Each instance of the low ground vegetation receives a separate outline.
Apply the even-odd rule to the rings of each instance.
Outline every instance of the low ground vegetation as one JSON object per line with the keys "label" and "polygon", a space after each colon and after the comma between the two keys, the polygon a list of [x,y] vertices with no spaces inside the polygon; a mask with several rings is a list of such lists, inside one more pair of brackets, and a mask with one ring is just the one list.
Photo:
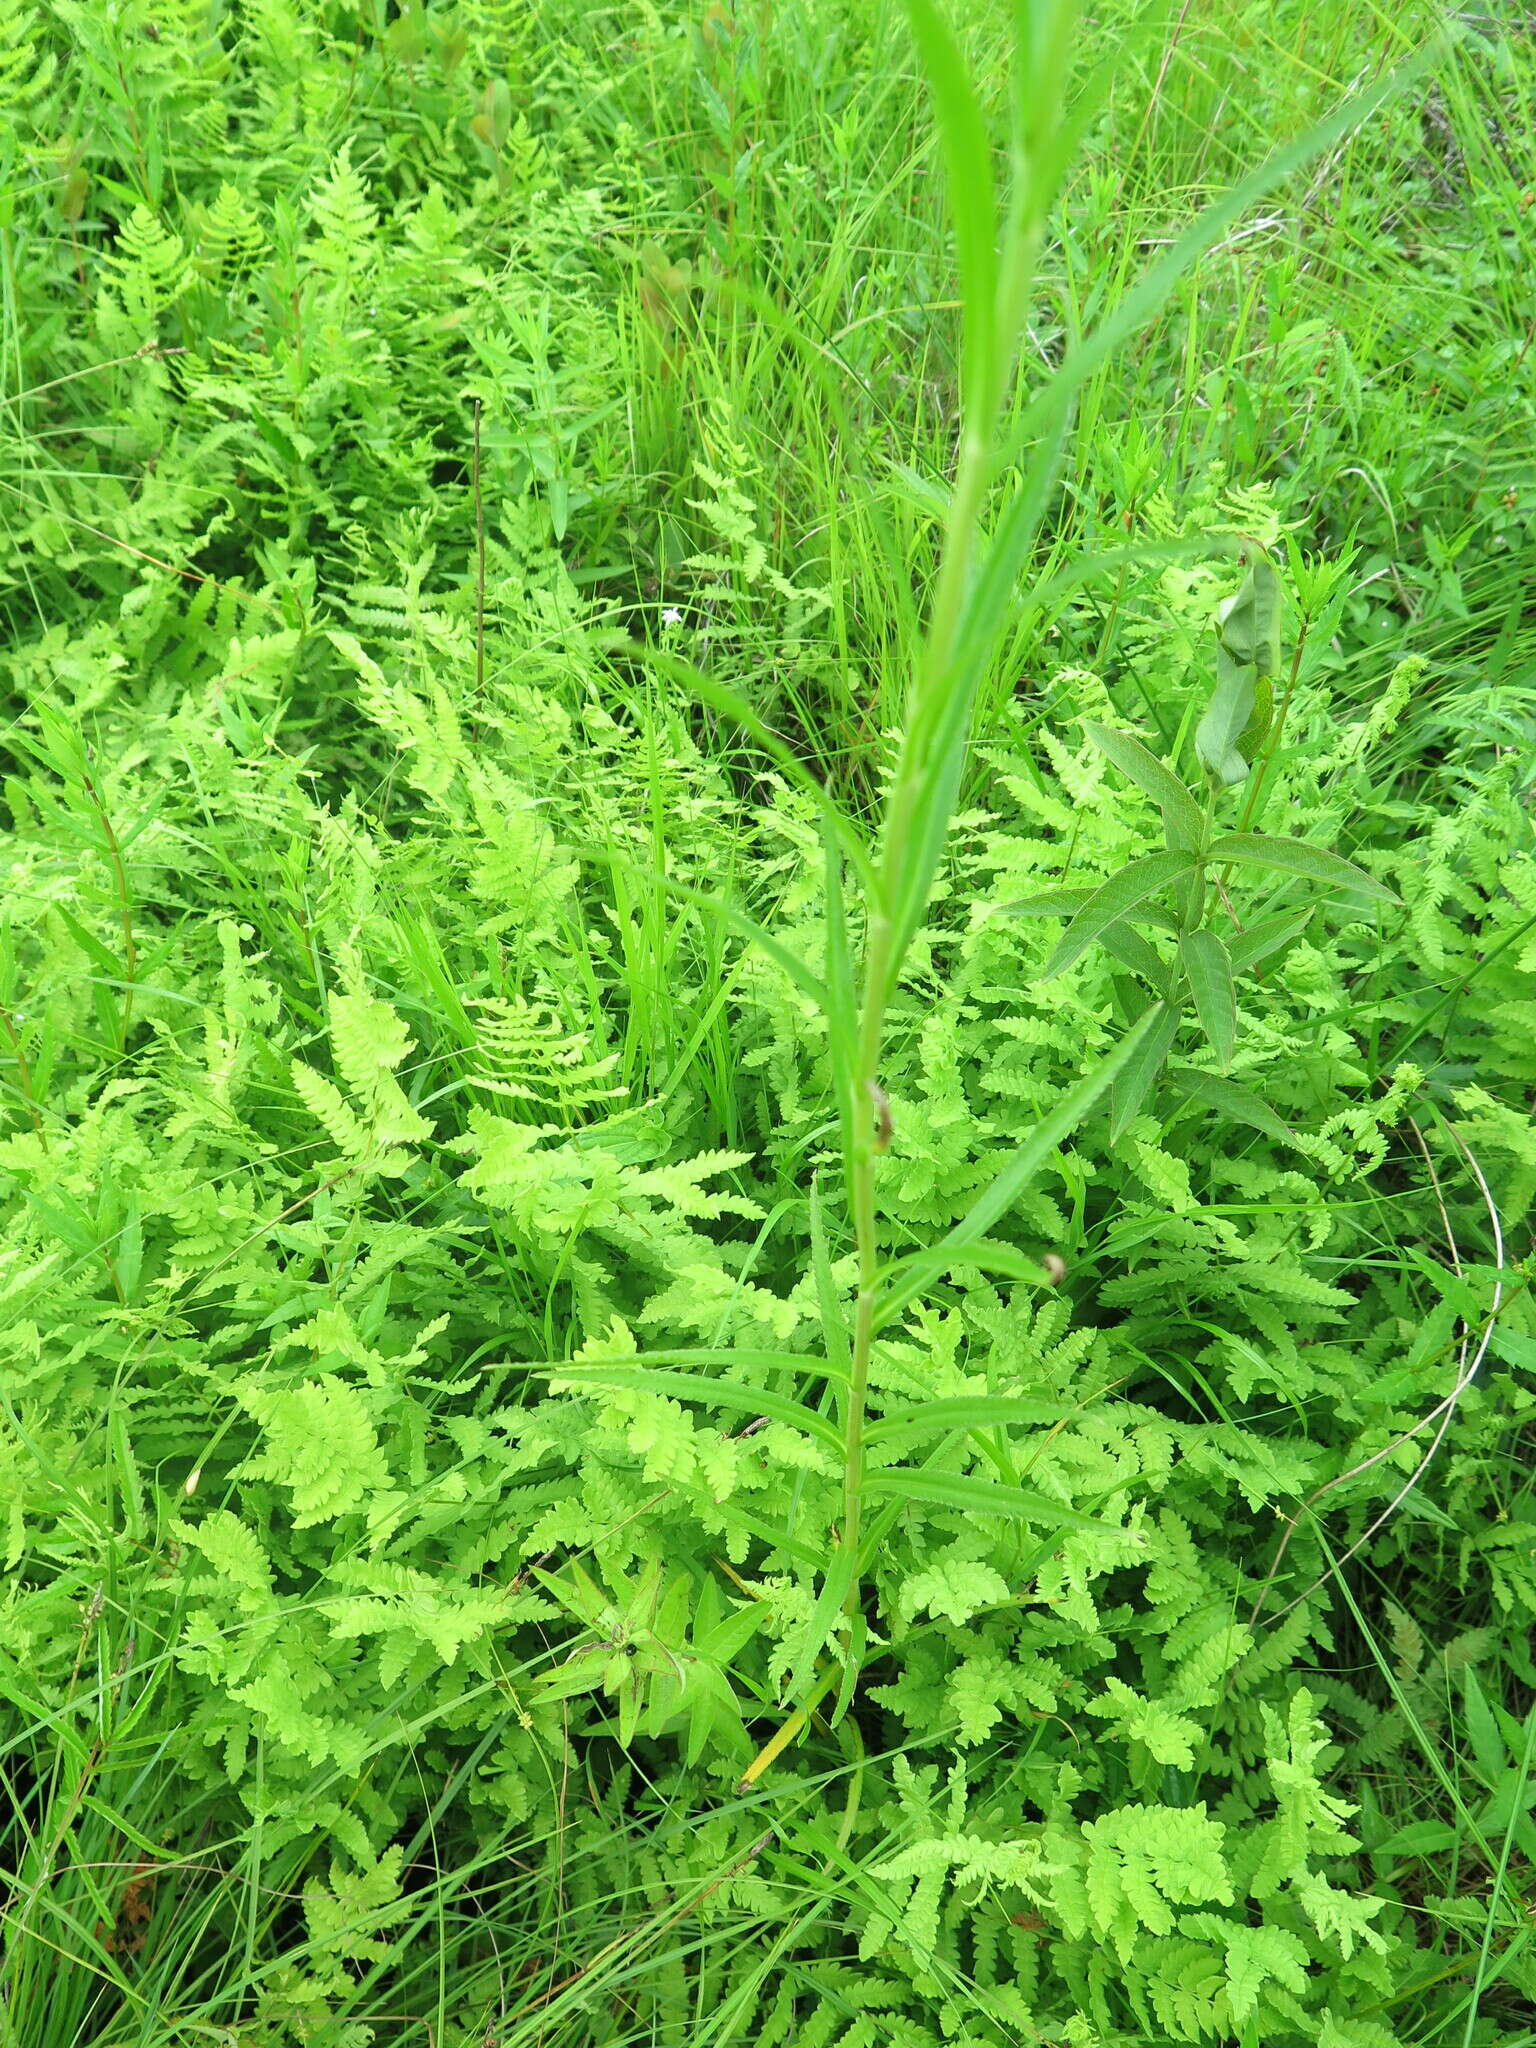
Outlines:
{"label": "low ground vegetation", "polygon": [[646,5],[0,0],[4,465],[0,477],[0,1526],[0,2044],[770,2048],[1516,2047],[1536,2041],[1536,1498],[1532,1486],[1536,866],[1532,861],[1536,41],[1522,12],[1314,5],[889,8],[868,0]]}

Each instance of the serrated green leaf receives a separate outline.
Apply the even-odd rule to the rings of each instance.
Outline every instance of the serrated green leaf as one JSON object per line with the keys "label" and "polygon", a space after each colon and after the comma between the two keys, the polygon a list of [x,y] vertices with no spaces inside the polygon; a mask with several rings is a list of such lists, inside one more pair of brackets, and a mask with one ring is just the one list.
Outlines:
{"label": "serrated green leaf", "polygon": [[1199,1023],[1223,1068],[1230,1065],[1236,1042],[1236,1012],[1232,967],[1226,948],[1215,933],[1204,929],[1189,933],[1181,940],[1181,959]]}

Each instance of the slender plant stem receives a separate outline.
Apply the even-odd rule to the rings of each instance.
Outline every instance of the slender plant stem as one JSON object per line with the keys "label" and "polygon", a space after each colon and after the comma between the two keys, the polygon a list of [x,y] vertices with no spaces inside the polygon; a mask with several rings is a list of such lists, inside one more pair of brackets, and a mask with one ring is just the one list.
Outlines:
{"label": "slender plant stem", "polygon": [[[908,729],[887,811],[882,862],[869,911],[862,1000],[852,1081],[852,1154],[848,1164],[851,1217],[857,1254],[858,1280],[844,1425],[842,1545],[856,1557],[862,1530],[865,1424],[874,1335],[879,1251],[875,1195],[876,1161],[890,1141],[888,1114],[880,1078],[886,1017],[892,984],[900,964],[890,909],[914,832],[922,779],[925,714],[937,691],[954,685],[950,673],[963,616],[968,579],[987,486],[990,458],[987,437],[969,426],[962,432],[960,459],[927,639],[908,706]],[[856,1564],[844,1607],[851,1616],[861,1602],[862,1588]]]}
{"label": "slender plant stem", "polygon": [[476,585],[476,645],[475,700],[477,715],[484,705],[485,651],[486,544],[482,490],[481,401],[477,395],[474,412],[473,490],[477,554]]}
{"label": "slender plant stem", "polygon": [[137,979],[137,951],[133,925],[132,900],[120,844],[105,807],[88,772],[82,772],[82,784],[102,831],[115,882],[119,920],[123,938],[125,966],[125,988],[119,1022],[119,1051],[125,1050],[132,1017],[135,984]]}
{"label": "slender plant stem", "polygon": [[12,1015],[4,1005],[0,1003],[0,1031],[4,1032],[17,1072],[17,1083],[43,1150],[48,1151],[47,1135],[34,1087],[30,1066]]}
{"label": "slender plant stem", "polygon": [[1299,671],[1312,620],[1304,614],[1299,628],[1292,661],[1279,707],[1272,722],[1265,749],[1257,770],[1250,776],[1247,794],[1238,826],[1238,831],[1247,832],[1283,733],[1299,675]]}

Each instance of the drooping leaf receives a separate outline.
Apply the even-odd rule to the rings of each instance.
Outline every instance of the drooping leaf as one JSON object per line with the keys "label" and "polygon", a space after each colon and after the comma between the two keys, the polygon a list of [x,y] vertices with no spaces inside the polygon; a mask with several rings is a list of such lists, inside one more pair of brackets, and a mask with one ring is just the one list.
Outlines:
{"label": "drooping leaf", "polygon": [[1280,666],[1280,583],[1273,566],[1260,550],[1250,548],[1250,567],[1237,593],[1219,607],[1217,618],[1217,677],[1215,689],[1195,734],[1196,754],[1215,782],[1226,787],[1243,781],[1268,729],[1272,679]]}

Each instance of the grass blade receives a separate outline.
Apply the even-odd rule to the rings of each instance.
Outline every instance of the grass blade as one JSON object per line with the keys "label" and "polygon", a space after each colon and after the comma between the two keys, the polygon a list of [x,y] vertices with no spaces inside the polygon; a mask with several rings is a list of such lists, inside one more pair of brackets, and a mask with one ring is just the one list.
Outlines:
{"label": "grass blade", "polygon": [[954,227],[961,293],[964,303],[963,378],[966,412],[973,418],[990,412],[995,402],[997,367],[992,318],[997,296],[997,210],[990,138],[961,53],[948,26],[933,0],[907,0],[909,17],[931,93],[945,161],[950,211]]}
{"label": "grass blade", "polygon": [[1101,1533],[1111,1526],[1032,1490],[969,1476],[892,1468],[875,1468],[866,1475],[866,1490],[872,1495],[901,1496],[970,1514],[988,1514],[1069,1529]]}

